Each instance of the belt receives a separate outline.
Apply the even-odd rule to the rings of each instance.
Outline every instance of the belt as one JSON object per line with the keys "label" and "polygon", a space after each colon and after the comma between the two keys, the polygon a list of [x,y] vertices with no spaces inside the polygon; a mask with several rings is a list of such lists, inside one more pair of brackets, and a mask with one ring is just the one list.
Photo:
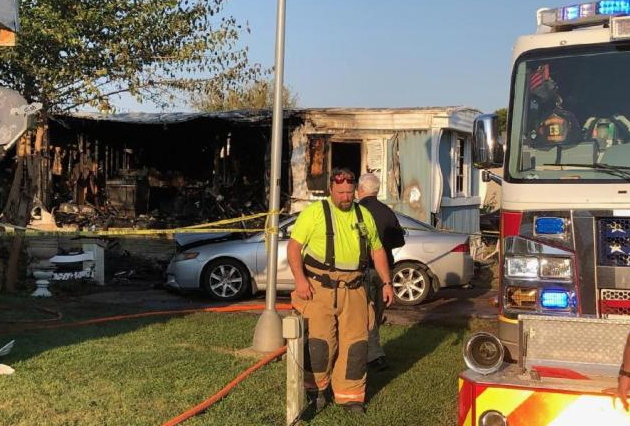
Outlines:
{"label": "belt", "polygon": [[303,265],[310,266],[319,269],[329,271],[354,272],[363,270],[368,265],[363,263],[359,262],[358,269],[350,269],[352,270],[337,268],[333,266],[328,265],[319,261],[312,256],[308,254],[306,254],[303,259]]}
{"label": "belt", "polygon": [[363,279],[362,275],[361,275],[350,281],[340,280],[332,280],[328,274],[318,274],[309,270],[305,268],[304,272],[307,277],[315,280],[321,283],[323,288],[335,289],[340,288],[355,289],[359,288],[363,286]]}

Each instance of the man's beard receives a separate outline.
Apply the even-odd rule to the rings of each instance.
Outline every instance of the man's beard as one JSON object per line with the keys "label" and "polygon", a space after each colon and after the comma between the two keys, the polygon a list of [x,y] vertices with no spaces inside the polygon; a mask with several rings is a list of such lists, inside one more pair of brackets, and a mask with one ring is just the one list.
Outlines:
{"label": "man's beard", "polygon": [[341,210],[346,211],[350,210],[351,206],[352,206],[352,202],[351,201],[349,202],[340,202],[339,207]]}

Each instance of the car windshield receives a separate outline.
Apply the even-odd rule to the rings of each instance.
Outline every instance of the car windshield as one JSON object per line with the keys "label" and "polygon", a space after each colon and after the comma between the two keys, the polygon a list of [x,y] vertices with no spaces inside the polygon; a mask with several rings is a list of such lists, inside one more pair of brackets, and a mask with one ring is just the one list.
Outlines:
{"label": "car windshield", "polygon": [[554,181],[573,180],[577,183],[607,180],[630,180],[630,89],[627,71],[630,67],[630,47],[606,45],[565,49],[561,52],[550,50],[538,51],[525,55],[518,60],[515,67],[510,144],[508,148],[508,179],[513,181],[530,180]]}

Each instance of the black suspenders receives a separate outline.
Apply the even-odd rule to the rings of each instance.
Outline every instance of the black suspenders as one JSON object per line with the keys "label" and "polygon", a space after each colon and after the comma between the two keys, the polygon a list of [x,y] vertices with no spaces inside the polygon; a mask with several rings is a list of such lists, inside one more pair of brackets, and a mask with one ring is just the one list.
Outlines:
{"label": "black suspenders", "polygon": [[[334,230],[332,224],[332,214],[328,200],[321,200],[325,218],[326,230],[326,250],[324,263],[329,271],[336,271],[334,244]],[[357,224],[359,235],[360,256],[359,257],[359,270],[363,270],[367,265],[368,261],[367,240],[367,230],[363,219],[363,215],[359,206],[357,203],[353,203],[353,207],[357,218]]]}
{"label": "black suspenders", "polygon": [[327,200],[322,200],[322,205],[325,218],[326,232],[326,244],[325,259],[324,263],[329,271],[336,271],[335,262],[334,235],[334,230],[332,224],[332,215],[331,211],[330,206]]}

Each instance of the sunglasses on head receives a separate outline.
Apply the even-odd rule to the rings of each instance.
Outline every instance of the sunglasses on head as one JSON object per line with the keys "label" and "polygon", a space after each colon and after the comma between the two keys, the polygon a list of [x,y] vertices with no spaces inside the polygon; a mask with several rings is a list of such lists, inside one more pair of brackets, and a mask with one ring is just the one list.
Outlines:
{"label": "sunglasses on head", "polygon": [[342,173],[343,174],[338,174],[331,177],[331,181],[337,184],[341,184],[345,182],[349,184],[353,184],[356,182],[355,181],[354,177],[352,177]]}

